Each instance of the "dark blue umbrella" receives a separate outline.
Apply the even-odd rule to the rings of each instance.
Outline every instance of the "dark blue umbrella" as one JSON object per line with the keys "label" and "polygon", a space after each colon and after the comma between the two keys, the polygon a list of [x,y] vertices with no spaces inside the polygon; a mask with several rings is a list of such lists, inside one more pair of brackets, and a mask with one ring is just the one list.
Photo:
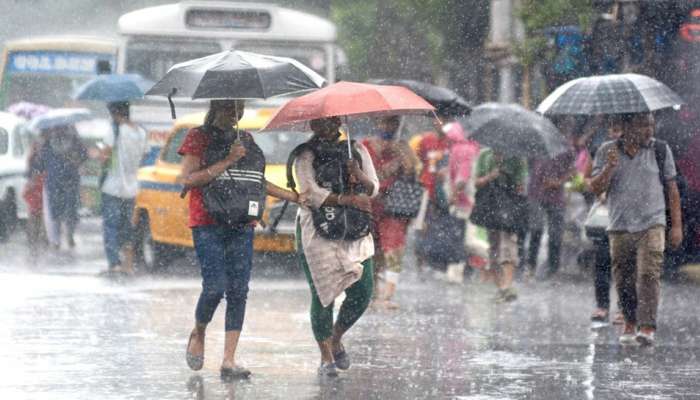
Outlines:
{"label": "dark blue umbrella", "polygon": [[110,74],[106,75],[99,75],[78,88],[74,96],[74,100],[86,100],[110,102],[121,102],[134,100],[143,98],[145,92],[153,86],[152,82],[136,74]]}

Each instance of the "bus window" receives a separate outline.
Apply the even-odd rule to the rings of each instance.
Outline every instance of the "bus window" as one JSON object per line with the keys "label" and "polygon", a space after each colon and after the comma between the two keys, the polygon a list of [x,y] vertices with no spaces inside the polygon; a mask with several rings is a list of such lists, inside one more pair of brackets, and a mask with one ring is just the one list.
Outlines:
{"label": "bus window", "polygon": [[300,46],[297,44],[280,42],[273,44],[269,43],[249,42],[242,41],[238,43],[234,44],[234,49],[262,54],[292,58],[300,62],[309,67],[322,76],[326,76],[327,70],[327,61],[325,50],[321,45],[315,46],[314,45]]}
{"label": "bus window", "polygon": [[140,40],[136,39],[128,42],[126,50],[126,71],[139,74],[148,79],[153,81],[157,81],[165,75],[169,68],[175,64],[189,60],[206,56],[222,51],[221,47],[217,42],[207,41],[182,41],[160,40]]}

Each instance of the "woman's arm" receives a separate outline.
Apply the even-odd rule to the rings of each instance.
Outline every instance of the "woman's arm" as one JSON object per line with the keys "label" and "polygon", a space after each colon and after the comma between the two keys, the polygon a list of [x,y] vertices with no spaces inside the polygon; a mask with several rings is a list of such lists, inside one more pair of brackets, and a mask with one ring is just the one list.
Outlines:
{"label": "woman's arm", "polygon": [[266,183],[266,187],[268,195],[284,200],[296,203],[299,203],[300,197],[297,193],[287,190],[267,181]]}
{"label": "woman's arm", "polygon": [[332,193],[327,189],[320,187],[316,181],[312,163],[313,157],[310,152],[303,152],[297,158],[295,165],[295,169],[298,180],[298,184],[301,194],[302,192],[300,203],[304,206],[310,208],[318,209],[324,206],[334,206],[338,205],[354,207],[368,212],[371,211],[371,205],[370,198],[365,195],[337,195]]}
{"label": "woman's arm", "polygon": [[495,168],[487,174],[481,177],[477,178],[475,182],[475,186],[477,189],[485,186],[495,180],[500,176],[500,170],[499,168]]}
{"label": "woman's arm", "polygon": [[362,159],[362,168],[359,167],[359,163],[355,160],[350,160],[349,165],[350,172],[353,176],[356,179],[367,189],[369,197],[375,197],[379,192],[379,180],[374,164],[368,151],[362,144],[358,143],[357,142],[356,147]]}
{"label": "woman's arm", "polygon": [[245,156],[246,152],[244,146],[240,144],[232,145],[230,152],[224,159],[210,166],[203,168],[201,166],[201,158],[187,153],[183,158],[181,175],[178,178],[178,182],[182,184],[186,187],[199,187],[207,184],[224,172],[231,165]]}

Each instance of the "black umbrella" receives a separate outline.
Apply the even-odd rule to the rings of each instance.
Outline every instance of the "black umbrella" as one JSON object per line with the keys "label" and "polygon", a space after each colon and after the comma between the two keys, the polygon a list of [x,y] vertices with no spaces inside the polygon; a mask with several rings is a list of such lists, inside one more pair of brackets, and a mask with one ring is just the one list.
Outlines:
{"label": "black umbrella", "polygon": [[448,115],[458,117],[468,115],[471,110],[471,106],[467,101],[452,90],[420,81],[397,79],[378,79],[370,81],[372,83],[386,85],[402,86],[411,90],[423,98],[436,108],[438,114]]}
{"label": "black umbrella", "polygon": [[170,68],[166,75],[148,91],[145,95],[162,95],[171,97],[188,97],[194,99],[244,99],[265,98],[318,88],[322,86],[325,81],[323,77],[301,63],[291,58],[270,56],[247,52],[230,50],[177,64]]}
{"label": "black umbrella", "polygon": [[515,104],[486,103],[473,109],[470,116],[461,120],[467,132],[471,133],[470,137],[485,146],[508,155],[528,158],[533,157],[547,157],[552,158],[566,151],[567,147],[566,141],[557,128],[551,121],[541,115]]}
{"label": "black umbrella", "polygon": [[679,96],[664,84],[647,76],[636,74],[614,74],[581,78],[570,81],[557,88],[538,106],[537,111],[546,115],[583,115],[616,114],[649,112],[681,105],[683,101]]}

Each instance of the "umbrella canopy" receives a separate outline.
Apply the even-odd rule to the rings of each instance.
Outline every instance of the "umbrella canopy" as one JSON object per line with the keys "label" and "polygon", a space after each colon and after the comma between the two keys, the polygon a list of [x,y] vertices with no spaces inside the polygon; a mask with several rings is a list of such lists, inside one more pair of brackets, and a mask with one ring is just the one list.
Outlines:
{"label": "umbrella canopy", "polygon": [[34,103],[22,101],[11,105],[7,108],[7,111],[15,115],[28,120],[32,119],[48,112],[51,108],[45,105]]}
{"label": "umbrella canopy", "polygon": [[486,103],[473,109],[470,116],[461,120],[467,130],[471,133],[470,137],[483,145],[508,155],[528,158],[533,157],[553,157],[567,151],[567,142],[554,124],[546,118],[534,112],[515,104],[508,104]]}
{"label": "umbrella canopy", "polygon": [[616,114],[650,112],[683,104],[683,100],[674,92],[664,84],[647,76],[636,74],[614,74],[581,78],[570,81],[555,89],[537,108],[538,112],[548,115],[583,115]]}
{"label": "umbrella canopy", "polygon": [[145,91],[152,87],[154,83],[136,74],[108,74],[95,77],[78,88],[73,96],[75,100],[91,101],[120,102],[129,101],[143,98]]}
{"label": "umbrella canopy", "polygon": [[372,116],[429,113],[435,109],[431,104],[407,88],[396,86],[377,85],[343,81],[328,86],[300,97],[290,100],[278,110],[264,129],[269,129],[287,126],[291,129],[305,129],[304,122],[316,119],[338,116]]}
{"label": "umbrella canopy", "polygon": [[88,109],[78,108],[63,108],[61,109],[53,109],[35,118],[29,123],[28,128],[33,131],[37,132],[58,126],[73,125],[78,122],[88,120],[94,118],[94,117]]}
{"label": "umbrella canopy", "polygon": [[325,81],[323,77],[301,63],[290,58],[270,56],[247,52],[230,50],[177,64],[170,68],[166,75],[145,94],[181,97],[189,97],[193,99],[242,99],[265,98],[297,92],[321,87]]}
{"label": "umbrella canopy", "polygon": [[370,81],[376,84],[385,85],[402,86],[408,88],[426,100],[435,107],[438,113],[459,117],[468,115],[471,110],[471,106],[467,101],[452,90],[442,87],[419,81],[399,79],[379,79]]}

